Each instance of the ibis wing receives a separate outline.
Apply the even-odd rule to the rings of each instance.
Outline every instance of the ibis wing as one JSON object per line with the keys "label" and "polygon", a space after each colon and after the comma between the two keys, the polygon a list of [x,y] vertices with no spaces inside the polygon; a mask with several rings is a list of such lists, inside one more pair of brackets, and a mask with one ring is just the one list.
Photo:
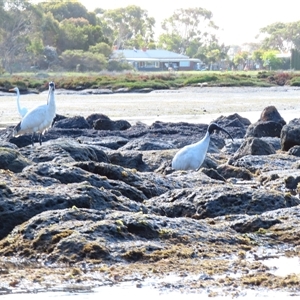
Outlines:
{"label": "ibis wing", "polygon": [[25,132],[34,130],[36,128],[45,120],[47,112],[47,105],[43,105],[37,107],[32,110],[29,111],[24,117],[21,122],[21,130],[19,131]]}

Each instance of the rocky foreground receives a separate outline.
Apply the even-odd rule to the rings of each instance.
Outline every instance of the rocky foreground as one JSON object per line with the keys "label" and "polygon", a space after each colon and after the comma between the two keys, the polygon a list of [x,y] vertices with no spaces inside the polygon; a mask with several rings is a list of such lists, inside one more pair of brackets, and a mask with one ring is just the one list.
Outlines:
{"label": "rocky foreground", "polygon": [[220,116],[215,122],[228,130],[235,140],[223,140],[226,136],[221,133],[213,135],[206,160],[199,171],[174,171],[171,167],[171,160],[178,149],[202,138],[209,124],[169,123],[155,122],[150,126],[140,123],[132,126],[126,120],[112,121],[106,115],[94,114],[86,118],[57,116],[54,125],[46,134],[42,144],[31,145],[30,136],[12,137],[12,127],[1,131],[0,164],[0,219],[0,294],[20,291],[33,291],[56,290],[60,287],[88,290],[93,287],[125,281],[135,281],[140,288],[144,278],[159,277],[174,273],[182,278],[182,282],[166,287],[171,289],[206,290],[210,296],[228,294],[237,296],[241,287],[285,290],[298,293],[300,284],[300,273],[277,277],[263,262],[269,257],[300,257],[300,195],[300,119],[295,119],[287,124],[273,106],[264,108],[259,121],[253,124],[236,114],[226,117]]}

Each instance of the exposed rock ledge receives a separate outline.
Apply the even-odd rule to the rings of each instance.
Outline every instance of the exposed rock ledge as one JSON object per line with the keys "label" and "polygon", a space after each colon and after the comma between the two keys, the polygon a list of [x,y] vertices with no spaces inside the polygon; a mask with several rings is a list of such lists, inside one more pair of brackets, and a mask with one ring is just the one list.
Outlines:
{"label": "exposed rock ledge", "polygon": [[[179,148],[200,139],[205,133],[208,124],[168,123],[156,122],[149,126],[142,123],[132,126],[125,120],[113,121],[101,114],[92,115],[87,118],[77,117],[68,119],[58,115],[54,125],[46,134],[42,145],[30,146],[30,136],[11,138],[12,127],[1,131],[0,164],[0,215],[1,219],[0,232],[1,276],[0,291],[5,294],[16,290],[53,289],[63,282],[67,284],[83,284],[87,287],[133,280],[137,276],[156,276],[170,272],[189,274],[204,274],[203,279],[187,281],[184,288],[199,290],[209,287],[222,288],[223,292],[234,291],[239,286],[294,290],[299,288],[299,276],[275,276],[262,260],[268,257],[262,249],[272,249],[272,256],[299,256],[300,218],[299,201],[300,161],[299,118],[287,124],[278,115],[275,107],[267,107],[260,120],[255,125],[236,114],[215,120],[235,137],[233,142],[229,140],[224,141],[222,133],[213,135],[208,155],[201,169],[197,172],[173,171],[170,165],[171,159]],[[242,275],[238,276],[232,275],[238,272]]]}

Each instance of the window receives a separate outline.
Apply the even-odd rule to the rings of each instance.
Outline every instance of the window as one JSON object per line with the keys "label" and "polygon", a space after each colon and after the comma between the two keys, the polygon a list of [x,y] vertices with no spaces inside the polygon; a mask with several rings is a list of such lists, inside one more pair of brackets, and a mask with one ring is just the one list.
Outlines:
{"label": "window", "polygon": [[190,61],[180,61],[179,63],[180,67],[190,67]]}
{"label": "window", "polygon": [[139,62],[139,67],[142,68],[158,68],[160,67],[160,63],[157,61],[141,61],[143,62]]}

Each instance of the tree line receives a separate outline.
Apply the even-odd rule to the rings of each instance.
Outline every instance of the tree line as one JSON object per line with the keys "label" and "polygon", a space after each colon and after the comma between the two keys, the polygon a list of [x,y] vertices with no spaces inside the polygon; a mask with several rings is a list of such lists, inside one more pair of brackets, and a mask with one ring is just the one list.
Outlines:
{"label": "tree line", "polygon": [[192,58],[199,58],[206,64],[211,64],[222,60],[234,67],[238,65],[247,63],[250,58],[252,62],[260,63],[275,68],[280,67],[280,61],[275,54],[281,51],[300,50],[300,22],[290,23],[275,23],[261,29],[259,34],[265,34],[263,42],[255,44],[249,44],[250,51],[237,51],[234,57],[230,58],[228,52],[230,46],[219,42],[219,27],[214,23],[212,12],[203,8],[178,9],[169,17],[164,20],[161,25],[161,34],[155,39],[155,18],[149,16],[148,11],[134,5],[108,10],[98,8],[90,13],[83,4],[76,0],[54,0],[33,4],[27,0],[0,0],[0,51],[1,57],[0,72],[14,72],[39,70],[68,71],[79,71],[124,70],[132,67],[121,61],[110,60],[113,49],[164,49],[187,55]]}

